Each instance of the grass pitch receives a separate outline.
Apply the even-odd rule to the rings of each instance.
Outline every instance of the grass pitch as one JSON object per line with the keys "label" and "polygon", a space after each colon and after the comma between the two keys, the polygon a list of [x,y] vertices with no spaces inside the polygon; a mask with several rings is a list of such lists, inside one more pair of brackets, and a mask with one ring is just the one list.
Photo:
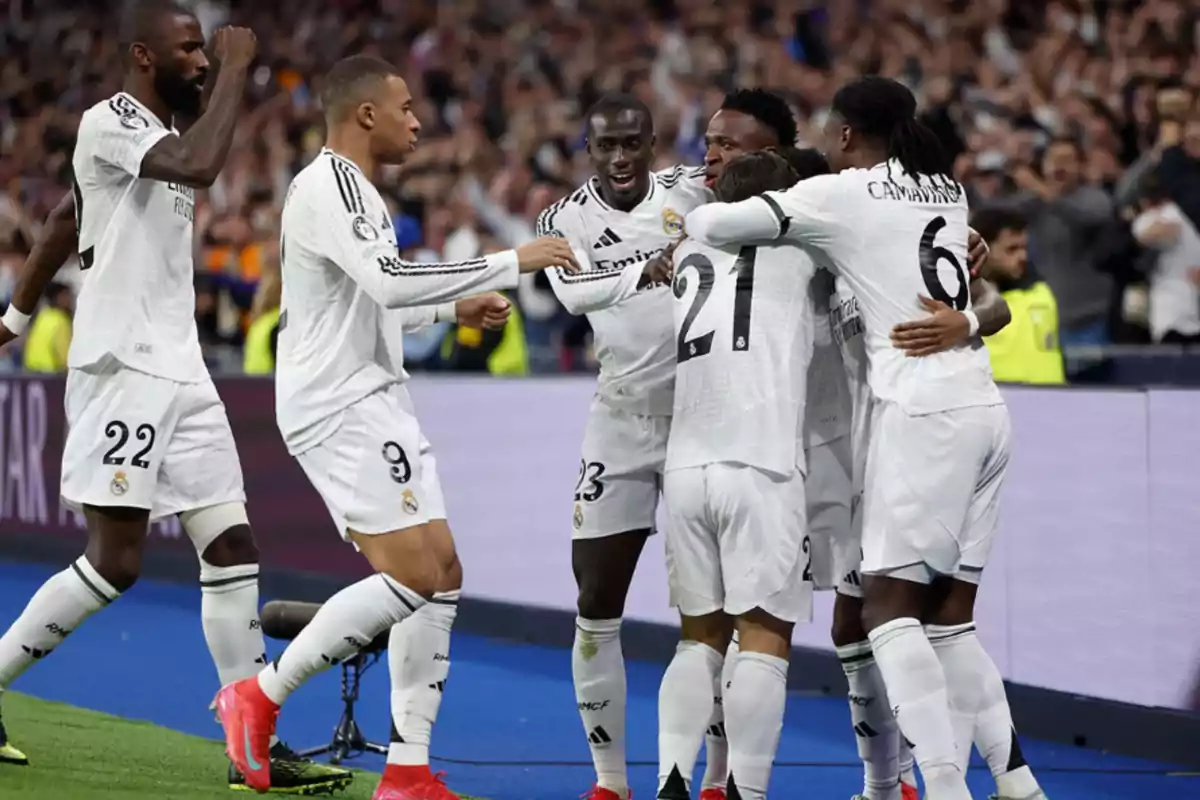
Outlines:
{"label": "grass pitch", "polygon": [[[229,791],[226,779],[227,764],[221,743],[183,734],[162,727],[12,693],[4,693],[4,721],[13,744],[27,754],[31,765],[23,767],[0,764],[0,799],[29,800],[207,800],[256,797],[255,793]],[[347,800],[369,800],[379,776],[359,772],[348,791],[333,796]]]}

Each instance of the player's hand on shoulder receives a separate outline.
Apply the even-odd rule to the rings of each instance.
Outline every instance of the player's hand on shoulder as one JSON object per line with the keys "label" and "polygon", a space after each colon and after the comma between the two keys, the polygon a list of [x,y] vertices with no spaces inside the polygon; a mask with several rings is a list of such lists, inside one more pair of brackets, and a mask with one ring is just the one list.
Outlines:
{"label": "player's hand on shoulder", "polygon": [[560,268],[570,273],[578,273],[580,268],[571,246],[565,238],[554,236],[543,236],[516,249],[520,272],[527,273],[553,268]]}
{"label": "player's hand on shoulder", "polygon": [[257,52],[257,41],[256,36],[251,29],[242,27],[226,26],[216,30],[214,37],[214,53],[219,63],[223,66],[242,68],[248,67],[253,61]]}
{"label": "player's hand on shoulder", "polygon": [[980,271],[987,261],[990,251],[987,243],[974,228],[969,228],[968,243],[968,262],[971,278],[979,277]]}
{"label": "player's hand on shoulder", "polygon": [[922,319],[896,325],[891,332],[892,345],[905,352],[906,356],[915,357],[926,356],[952,349],[968,339],[970,335],[970,323],[967,316],[942,302],[920,295],[919,300],[922,306],[931,315]]}
{"label": "player's hand on shoulder", "polygon": [[499,330],[504,327],[511,313],[511,302],[496,292],[456,301],[455,306],[457,324],[470,328]]}

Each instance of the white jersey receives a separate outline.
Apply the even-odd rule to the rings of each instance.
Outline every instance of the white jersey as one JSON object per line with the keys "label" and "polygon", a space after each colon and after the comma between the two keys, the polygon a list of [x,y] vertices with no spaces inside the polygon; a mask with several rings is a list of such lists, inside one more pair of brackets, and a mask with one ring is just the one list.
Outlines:
{"label": "white jersey", "polygon": [[676,372],[674,411],[668,446],[666,470],[736,462],[787,477],[803,466],[803,452],[797,446],[804,411],[806,375],[812,352],[813,321],[808,290],[815,266],[801,249],[784,245],[730,247],[718,250],[687,239],[675,252],[674,305]]}
{"label": "white jersey", "polygon": [[875,398],[895,404],[909,414],[923,414],[959,408],[1002,404],[1003,400],[992,378],[987,351],[978,338],[943,353],[912,359],[890,343],[893,326],[926,315],[917,297],[924,294],[960,310],[971,309],[967,260],[968,208],[964,189],[959,184],[935,184],[927,177],[919,183],[894,160],[869,169],[854,169],[806,180],[783,192],[772,192],[735,204],[715,204],[693,211],[688,220],[689,235],[716,245],[783,238],[817,250],[852,290],[862,314],[869,365],[868,383]]}
{"label": "white jersey", "polygon": [[860,456],[859,452],[865,445],[863,438],[869,425],[871,391],[868,379],[869,372],[864,333],[864,324],[857,300],[844,278],[836,278],[834,282],[835,295],[831,303],[829,317],[831,332],[840,352],[840,358],[845,374],[852,445],[855,455],[856,463],[865,458],[865,450]]}
{"label": "white jersey", "polygon": [[140,178],[142,159],[162,139],[177,133],[130,95],[122,92],[88,109],[82,116],[73,158],[75,210],[82,281],[76,306],[68,363],[73,370],[93,366],[110,357],[129,368],[177,382],[192,383],[208,379],[195,324],[193,228],[195,190],[188,186]]}
{"label": "white jersey", "polygon": [[807,377],[807,393],[803,432],[803,448],[808,449],[833,441],[849,433],[851,418],[851,404],[840,344],[837,335],[835,317],[839,304],[835,294],[835,279],[828,270],[818,269],[811,283],[809,292],[814,332],[812,354]]}
{"label": "white jersey", "polygon": [[557,235],[566,238],[573,246],[583,272],[571,275],[559,270],[547,271],[553,291],[570,313],[587,315],[593,331],[596,356],[600,365],[597,396],[614,407],[648,415],[670,415],[675,357],[671,329],[671,297],[668,287],[658,286],[636,291],[645,261],[660,253],[683,233],[683,220],[688,212],[712,198],[703,185],[703,168],[677,167],[653,174],[646,197],[630,212],[613,209],[601,197],[597,181],[594,177],[569,196],[545,209],[537,219],[537,235]]}
{"label": "white jersey", "polygon": [[516,287],[519,263],[513,250],[454,263],[426,264],[408,262],[400,258],[391,219],[382,196],[354,163],[325,148],[291,183],[284,205],[281,230],[282,297],[276,372],[276,410],[279,427],[290,452],[297,454],[319,443],[337,428],[344,410],[384,387],[404,380],[402,329],[416,320],[413,312],[398,309],[443,303],[473,294]]}

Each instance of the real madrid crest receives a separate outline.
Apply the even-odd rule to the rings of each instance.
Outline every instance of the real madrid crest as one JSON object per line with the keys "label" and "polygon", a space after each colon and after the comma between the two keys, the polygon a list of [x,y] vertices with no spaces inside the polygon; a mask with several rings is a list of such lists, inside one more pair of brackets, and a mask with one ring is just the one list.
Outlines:
{"label": "real madrid crest", "polygon": [[110,485],[111,493],[117,496],[123,496],[129,490],[129,483],[125,472],[121,471],[117,471],[112,478]]}
{"label": "real madrid crest", "polygon": [[402,493],[402,503],[404,511],[411,515],[416,514],[419,510],[418,502],[412,490],[406,488]]}
{"label": "real madrid crest", "polygon": [[669,235],[675,237],[682,235],[684,232],[684,217],[672,208],[664,208],[662,212],[662,219],[664,232]]}
{"label": "real madrid crest", "polygon": [[582,506],[577,503],[574,508],[573,519],[573,524],[575,529],[578,530],[582,527],[583,521],[583,515]]}

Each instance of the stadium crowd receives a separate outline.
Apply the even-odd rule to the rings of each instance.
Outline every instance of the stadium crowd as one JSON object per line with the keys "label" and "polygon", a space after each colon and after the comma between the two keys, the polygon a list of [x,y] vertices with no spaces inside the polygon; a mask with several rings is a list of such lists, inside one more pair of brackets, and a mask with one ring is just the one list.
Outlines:
{"label": "stadium crowd", "polygon": [[[315,77],[339,56],[359,50],[401,62],[420,100],[421,145],[408,166],[377,181],[392,203],[401,247],[418,260],[465,258],[530,240],[536,213],[589,176],[581,118],[590,104],[607,91],[627,91],[646,101],[656,114],[659,167],[704,161],[706,122],[731,87],[764,86],[783,92],[797,111],[802,146],[822,122],[834,89],[854,75],[875,71],[910,84],[973,197],[973,209],[991,209],[993,234],[1027,226],[1031,274],[997,275],[1020,290],[1039,277],[1057,301],[1057,323],[1047,332],[1066,346],[1200,341],[1200,70],[1200,11],[1184,0],[877,0],[708,3],[695,0],[332,1],[280,3],[197,0],[192,4],[208,30],[226,20],[251,26],[259,35],[260,55],[234,152],[216,187],[197,203],[197,314],[202,336],[215,355],[242,345],[254,320],[277,305],[277,232],[281,202],[291,177],[318,151],[322,135]],[[0,300],[5,300],[41,221],[70,185],[71,155],[80,111],[116,90],[118,45],[101,31],[112,30],[118,3],[10,0],[0,43]],[[543,278],[525,277],[511,329],[492,336],[442,324],[406,340],[407,361],[417,367],[520,373],[591,368],[587,322],[565,314]],[[518,358],[491,359],[502,335],[519,339]],[[57,292],[55,304],[69,311],[69,293]],[[70,268],[62,278],[68,289],[80,275]]]}

